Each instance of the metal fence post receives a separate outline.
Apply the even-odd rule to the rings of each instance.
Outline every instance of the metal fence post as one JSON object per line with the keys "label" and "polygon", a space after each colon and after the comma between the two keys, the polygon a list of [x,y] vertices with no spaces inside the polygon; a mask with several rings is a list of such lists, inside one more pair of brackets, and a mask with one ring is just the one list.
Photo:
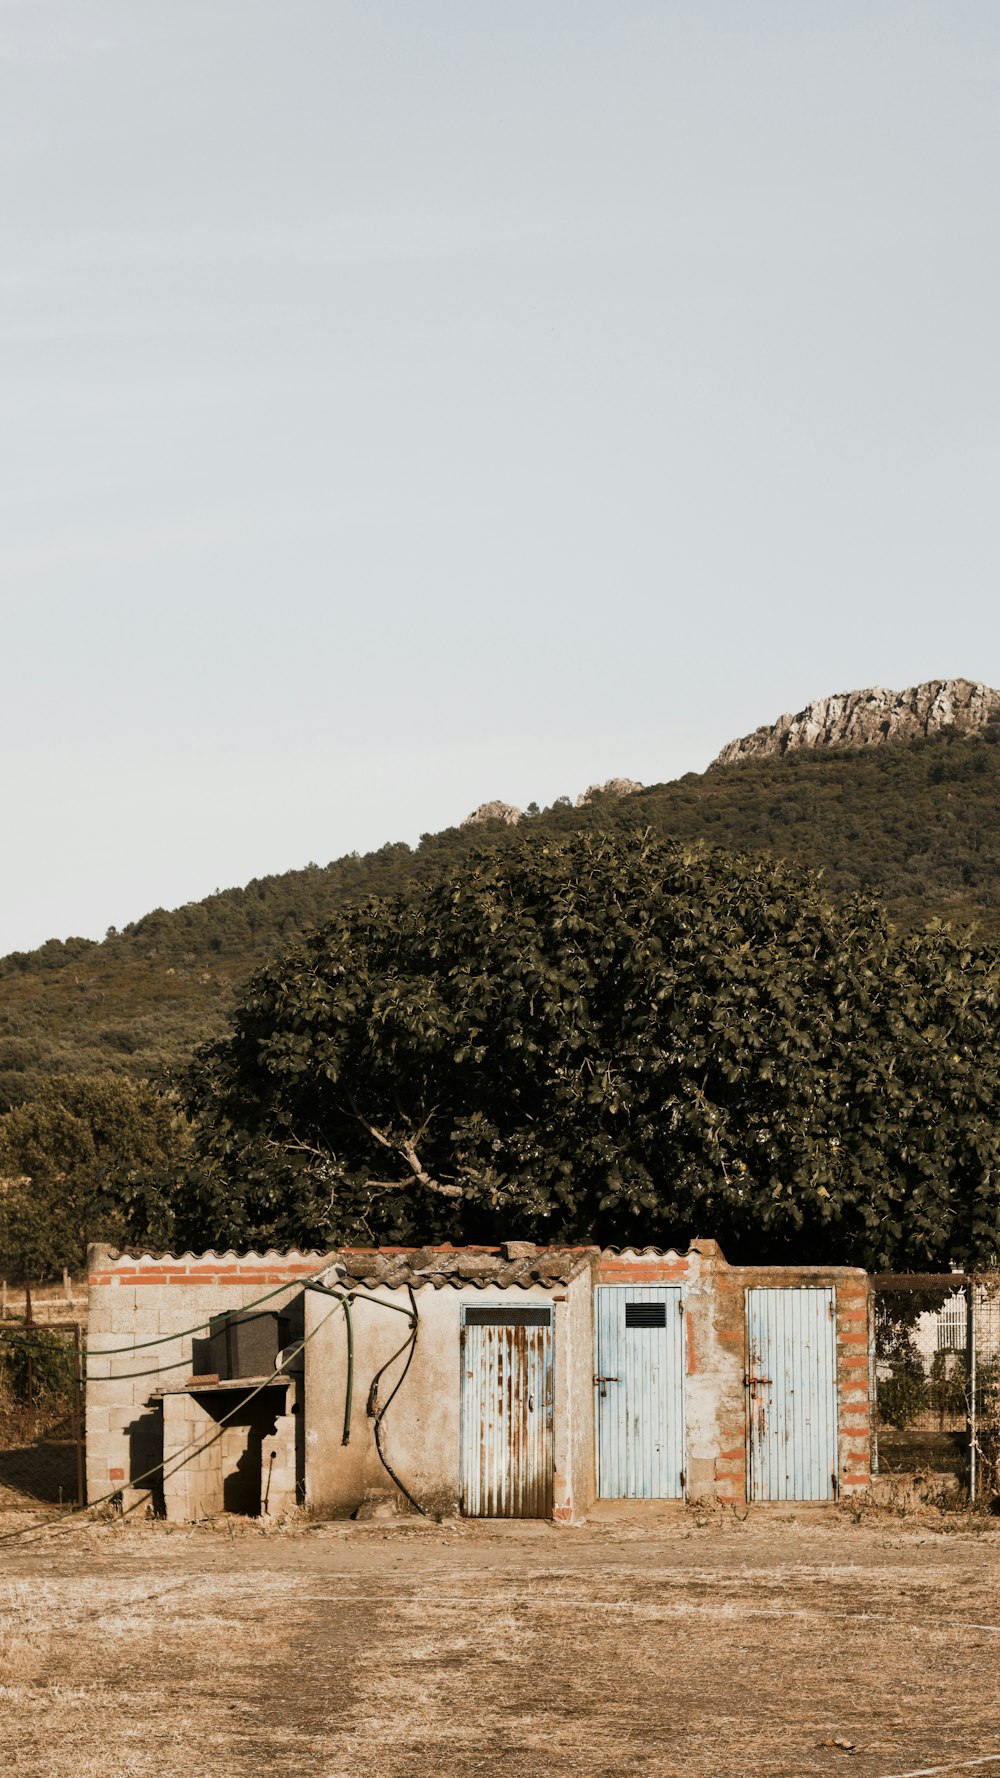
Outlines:
{"label": "metal fence post", "polygon": [[84,1434],[82,1368],[82,1351],[81,1328],[79,1323],[75,1323],[73,1328],[74,1338],[74,1431],[76,1446],[77,1478],[77,1506],[84,1507],[86,1500],[84,1461]]}
{"label": "metal fence post", "polygon": [[970,1278],[966,1286],[968,1399],[969,1433],[969,1484],[970,1504],[975,1504],[977,1493],[977,1377],[975,1287],[974,1279]]}
{"label": "metal fence post", "polygon": [[[27,1405],[29,1412],[33,1411],[34,1404],[33,1393],[33,1368],[32,1345],[30,1334],[27,1343],[26,1385]],[[25,1288],[25,1323],[28,1328],[32,1326],[33,1318],[30,1287],[30,1282],[26,1281]]]}
{"label": "metal fence post", "polygon": [[876,1303],[870,1277],[867,1282],[868,1383],[868,1414],[869,1418],[871,1474],[874,1478],[879,1473],[878,1423],[878,1393]]}

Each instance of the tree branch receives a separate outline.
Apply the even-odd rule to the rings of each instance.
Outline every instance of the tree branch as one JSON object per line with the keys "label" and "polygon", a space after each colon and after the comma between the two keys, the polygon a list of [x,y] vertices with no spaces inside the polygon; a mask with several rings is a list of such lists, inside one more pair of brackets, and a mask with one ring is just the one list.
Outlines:
{"label": "tree branch", "polygon": [[[412,1140],[405,1137],[399,1140],[394,1140],[368,1121],[360,1112],[353,1094],[349,1094],[353,1116],[378,1144],[390,1152],[398,1155],[404,1160],[417,1182],[427,1190],[439,1195],[455,1199],[464,1196],[462,1186],[440,1182],[427,1173],[420,1160]],[[421,1133],[425,1130],[432,1112],[421,1127]]]}
{"label": "tree branch", "polygon": [[[417,1179],[428,1189],[450,1197],[462,1197],[462,1187],[436,1181],[424,1171],[410,1142],[395,1144],[356,1112],[355,1117],[381,1145],[393,1152],[402,1154]],[[328,1167],[337,1165],[335,1155],[292,1136],[283,1143],[270,1138],[268,1146],[283,1151],[300,1152],[312,1156]],[[370,1179],[365,1182],[368,1191],[397,1192],[405,1189],[409,1181],[391,1181]]]}

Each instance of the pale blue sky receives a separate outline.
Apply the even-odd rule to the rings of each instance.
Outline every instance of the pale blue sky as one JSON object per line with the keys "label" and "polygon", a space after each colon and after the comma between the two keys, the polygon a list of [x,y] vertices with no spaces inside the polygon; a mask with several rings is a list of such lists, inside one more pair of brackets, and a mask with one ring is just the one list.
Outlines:
{"label": "pale blue sky", "polygon": [[998,685],[1000,9],[994,3],[514,0],[364,0],[0,0],[0,544],[6,840],[0,951],[106,927],[239,881],[448,825],[486,797],[545,802],[616,773],[656,782],[702,766],[731,737],[832,690],[963,673]]}

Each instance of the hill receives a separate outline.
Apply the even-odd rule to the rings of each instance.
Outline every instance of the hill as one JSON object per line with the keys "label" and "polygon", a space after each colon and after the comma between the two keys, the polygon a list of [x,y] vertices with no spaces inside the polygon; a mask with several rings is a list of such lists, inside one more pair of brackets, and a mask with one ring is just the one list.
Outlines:
{"label": "hill", "polygon": [[985,937],[1000,933],[1000,728],[995,722],[971,739],[954,727],[906,744],[858,749],[802,749],[777,757],[745,758],[738,769],[718,768],[627,794],[590,792],[582,807],[562,799],[546,810],[528,812],[517,825],[462,826],[424,837],[415,849],[401,843],[256,881],[171,911],[157,909],[100,942],[72,939],[0,959],[0,1108],[23,1101],[52,1073],[118,1073],[168,1082],[182,1069],[196,1042],[222,1029],[239,985],[254,968],[295,934],[320,922],[346,901],[391,891],[445,868],[460,873],[469,850],[500,831],[512,847],[540,827],[559,834],[586,827],[648,827],[659,836],[775,856],[821,869],[827,886],[838,892],[878,890],[897,924],[914,928],[935,917],[976,926]]}

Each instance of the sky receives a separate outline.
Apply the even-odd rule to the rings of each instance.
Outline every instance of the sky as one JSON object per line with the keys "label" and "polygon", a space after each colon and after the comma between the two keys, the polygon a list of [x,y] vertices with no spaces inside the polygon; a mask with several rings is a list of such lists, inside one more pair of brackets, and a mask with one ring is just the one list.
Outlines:
{"label": "sky", "polygon": [[543,804],[616,774],[656,783],[705,766],[726,741],[828,692],[962,675],[1000,686],[1000,367],[1000,10],[993,0],[785,0],[420,0],[0,0],[0,720],[4,802],[0,953],[111,926],[248,879],[439,830],[490,797]]}

